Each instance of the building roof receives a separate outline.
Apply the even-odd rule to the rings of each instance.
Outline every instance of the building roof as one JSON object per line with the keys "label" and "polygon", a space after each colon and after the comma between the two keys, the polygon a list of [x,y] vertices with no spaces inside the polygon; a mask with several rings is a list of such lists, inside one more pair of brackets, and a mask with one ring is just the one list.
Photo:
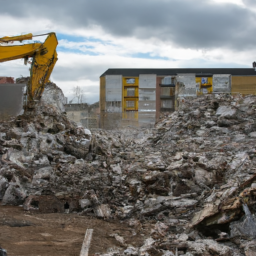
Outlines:
{"label": "building roof", "polygon": [[195,73],[196,75],[211,74],[229,74],[233,76],[256,76],[256,71],[252,68],[185,68],[153,69],[147,68],[143,69],[143,68],[136,69],[128,68],[124,69],[120,68],[112,68],[107,70],[99,77],[102,77],[106,75],[121,75],[127,77],[131,76],[132,77],[137,77],[141,74],[155,74],[158,76],[167,76],[176,75],[180,73]]}

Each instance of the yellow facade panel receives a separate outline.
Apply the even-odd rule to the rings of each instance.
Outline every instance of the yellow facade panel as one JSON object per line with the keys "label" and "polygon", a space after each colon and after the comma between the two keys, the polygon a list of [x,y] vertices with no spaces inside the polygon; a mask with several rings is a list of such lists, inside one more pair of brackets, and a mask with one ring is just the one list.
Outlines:
{"label": "yellow facade panel", "polygon": [[105,111],[106,101],[106,97],[105,93],[106,89],[106,81],[105,77],[106,76],[100,78],[100,111]]}
{"label": "yellow facade panel", "polygon": [[256,94],[256,76],[232,76],[232,88],[231,93],[233,94],[238,93],[245,94]]}
{"label": "yellow facade panel", "polygon": [[139,84],[139,78],[137,77],[123,77],[123,85],[126,86],[138,86]]}
{"label": "yellow facade panel", "polygon": [[124,86],[123,89],[123,97],[138,97],[139,93],[137,85],[136,87],[130,87]]}
{"label": "yellow facade panel", "polygon": [[127,117],[127,113],[124,112],[133,111],[138,111],[139,90],[139,78],[137,77],[123,77],[123,95],[122,106],[123,118],[126,119]]}
{"label": "yellow facade panel", "polygon": [[[206,77],[206,81],[204,81],[203,82],[202,77],[196,77],[196,83],[199,83],[200,84],[199,89],[200,90],[198,94],[212,93],[212,77]],[[205,79],[204,77],[203,79]]]}
{"label": "yellow facade panel", "polygon": [[124,104],[123,102],[124,107],[124,111],[138,111],[138,99],[131,98],[127,98],[125,99],[124,100]]}
{"label": "yellow facade panel", "polygon": [[122,118],[124,119],[133,120],[137,120],[138,118],[138,111],[127,111],[122,113]]}

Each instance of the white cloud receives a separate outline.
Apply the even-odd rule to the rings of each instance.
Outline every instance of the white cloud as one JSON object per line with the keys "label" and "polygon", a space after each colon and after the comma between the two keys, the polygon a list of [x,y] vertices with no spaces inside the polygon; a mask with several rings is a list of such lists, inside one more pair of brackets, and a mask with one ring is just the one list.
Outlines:
{"label": "white cloud", "polygon": [[36,19],[31,17],[23,18],[15,18],[11,16],[6,14],[7,15],[1,15],[0,19],[0,23],[5,25],[1,25],[0,32],[1,36],[0,37],[5,36],[11,36],[25,34],[30,33],[37,34],[41,34],[47,32],[51,32],[51,29],[55,30],[55,27],[49,19],[45,19],[39,18],[41,19]]}
{"label": "white cloud", "polygon": [[243,0],[211,0],[212,2],[220,4],[224,4],[228,3],[237,5],[242,6],[244,6],[244,4]]}

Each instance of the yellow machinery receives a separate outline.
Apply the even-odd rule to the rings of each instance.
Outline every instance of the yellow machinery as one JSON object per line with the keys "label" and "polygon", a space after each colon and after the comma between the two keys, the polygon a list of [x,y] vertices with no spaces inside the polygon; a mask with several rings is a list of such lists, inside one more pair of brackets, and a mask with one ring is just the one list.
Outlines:
{"label": "yellow machinery", "polygon": [[3,62],[17,59],[24,58],[24,63],[27,64],[29,58],[32,58],[30,73],[30,80],[27,85],[27,89],[28,103],[33,106],[33,102],[39,100],[42,94],[45,87],[45,83],[47,83],[57,60],[57,56],[56,49],[58,42],[55,33],[52,32],[44,35],[48,35],[44,43],[37,42],[28,44],[8,46],[4,45],[14,41],[30,40],[34,37],[32,34],[20,35],[22,36],[6,37],[0,38],[0,62]]}

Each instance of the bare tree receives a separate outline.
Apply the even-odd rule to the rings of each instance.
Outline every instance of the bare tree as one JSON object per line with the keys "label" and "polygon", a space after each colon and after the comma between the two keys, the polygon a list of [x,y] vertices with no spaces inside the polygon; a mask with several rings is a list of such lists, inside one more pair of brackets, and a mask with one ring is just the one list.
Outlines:
{"label": "bare tree", "polygon": [[71,99],[71,103],[74,99],[77,99],[77,103],[83,103],[84,99],[85,101],[85,97],[84,90],[79,86],[75,86],[73,89],[73,94],[74,96],[72,100]]}

